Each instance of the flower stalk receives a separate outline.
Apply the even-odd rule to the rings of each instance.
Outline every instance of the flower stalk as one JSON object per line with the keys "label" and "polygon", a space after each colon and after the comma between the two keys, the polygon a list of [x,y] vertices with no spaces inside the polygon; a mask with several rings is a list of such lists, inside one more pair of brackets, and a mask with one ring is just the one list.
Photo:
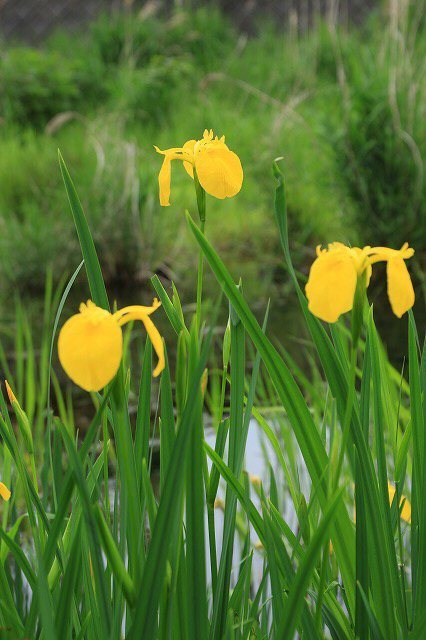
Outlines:
{"label": "flower stalk", "polygon": [[[203,235],[205,231],[206,213],[206,194],[199,181],[196,170],[194,170],[194,183],[196,195],[198,212],[200,223],[200,229]],[[199,330],[202,322],[202,296],[203,284],[204,258],[202,250],[200,247],[199,252],[197,279],[197,291],[196,306],[197,324]]]}

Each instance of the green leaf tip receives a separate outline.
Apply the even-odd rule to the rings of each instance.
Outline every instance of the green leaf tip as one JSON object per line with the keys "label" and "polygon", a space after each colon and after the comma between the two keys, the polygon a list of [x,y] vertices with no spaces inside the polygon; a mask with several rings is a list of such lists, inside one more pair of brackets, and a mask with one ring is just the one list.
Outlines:
{"label": "green leaf tip", "polygon": [[284,160],[284,157],[280,156],[280,157],[275,158],[272,165],[274,176],[279,180],[284,180],[284,174],[280,167],[278,163]]}

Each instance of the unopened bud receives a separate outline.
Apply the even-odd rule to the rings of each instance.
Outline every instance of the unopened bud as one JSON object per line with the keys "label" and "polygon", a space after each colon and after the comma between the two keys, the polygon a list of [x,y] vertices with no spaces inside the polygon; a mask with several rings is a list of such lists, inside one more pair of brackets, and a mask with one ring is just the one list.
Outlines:
{"label": "unopened bud", "polygon": [[208,379],[208,370],[209,369],[205,368],[202,375],[201,382],[201,388],[202,396],[204,397],[206,392]]}
{"label": "unopened bud", "polygon": [[21,407],[8,382],[5,379],[5,384],[8,396],[11,403],[16,416],[19,428],[25,443],[26,448],[29,454],[33,454],[34,450],[33,445],[33,439],[30,425],[26,414]]}
{"label": "unopened bud", "polygon": [[7,380],[5,380],[5,384],[7,393],[9,398],[10,403],[12,404],[17,401],[16,397],[13,392]]}
{"label": "unopened bud", "polygon": [[0,495],[3,500],[7,501],[10,499],[11,495],[11,493],[7,486],[4,483],[0,482]]}
{"label": "unopened bud", "polygon": [[249,479],[251,483],[254,487],[260,487],[262,483],[261,479],[259,476],[251,474],[249,474]]}

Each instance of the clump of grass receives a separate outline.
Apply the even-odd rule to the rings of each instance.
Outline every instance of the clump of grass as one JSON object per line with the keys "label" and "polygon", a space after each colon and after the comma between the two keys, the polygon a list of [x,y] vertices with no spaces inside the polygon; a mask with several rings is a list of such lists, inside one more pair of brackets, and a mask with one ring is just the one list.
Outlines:
{"label": "clump of grass", "polygon": [[424,125],[422,77],[425,71],[424,58],[424,30],[421,16],[413,5],[398,8],[395,2],[389,6],[389,21],[384,32],[379,32],[374,23],[365,28],[370,46],[360,49],[353,40],[348,51],[342,53],[339,63],[342,74],[342,88],[344,112],[344,126],[336,137],[337,158],[350,192],[359,209],[360,225],[368,225],[373,236],[385,244],[391,242],[401,246],[407,232],[419,248],[424,248],[425,185],[422,155],[426,133]]}
{"label": "clump of grass", "polygon": [[100,75],[95,73],[90,61],[78,56],[71,57],[64,55],[61,50],[48,51],[19,46],[4,50],[0,58],[0,83],[2,90],[0,101],[0,110],[6,121],[20,124],[24,127],[29,126],[42,129],[50,119],[61,112],[80,109],[82,105],[91,104],[93,99],[99,100],[106,96],[102,88]]}

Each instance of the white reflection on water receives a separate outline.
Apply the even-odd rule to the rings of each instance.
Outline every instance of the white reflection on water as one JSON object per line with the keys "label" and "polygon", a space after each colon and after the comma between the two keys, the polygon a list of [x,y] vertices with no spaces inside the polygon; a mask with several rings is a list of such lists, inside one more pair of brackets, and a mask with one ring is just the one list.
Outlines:
{"label": "white reflection on water", "polygon": [[[272,468],[278,485],[283,486],[284,482],[283,473],[273,449],[257,422],[253,419],[250,423],[248,432],[243,469],[251,476],[259,477],[263,483],[266,496],[269,492],[269,464]],[[288,492],[284,492],[287,497],[280,506],[281,514],[291,528],[295,532],[297,525],[297,519],[293,503]],[[252,569],[254,589],[258,586],[263,575],[263,555],[262,551],[254,550]],[[224,519],[222,510],[215,509],[215,523],[217,550],[218,564],[220,556]],[[241,556],[240,540],[236,534],[233,560],[234,572],[238,572]],[[207,428],[205,434],[205,440],[214,449],[216,436],[214,429]],[[218,492],[218,498],[224,500],[226,492],[225,482],[221,479]],[[251,493],[251,499],[260,512],[260,500],[254,488]],[[257,534],[251,526],[251,540],[254,545],[258,540]],[[207,569],[210,573],[208,541],[206,547]],[[224,460],[227,461],[227,452],[225,451]],[[209,471],[212,463],[208,459]],[[207,536],[207,516],[206,518],[206,538]]]}

